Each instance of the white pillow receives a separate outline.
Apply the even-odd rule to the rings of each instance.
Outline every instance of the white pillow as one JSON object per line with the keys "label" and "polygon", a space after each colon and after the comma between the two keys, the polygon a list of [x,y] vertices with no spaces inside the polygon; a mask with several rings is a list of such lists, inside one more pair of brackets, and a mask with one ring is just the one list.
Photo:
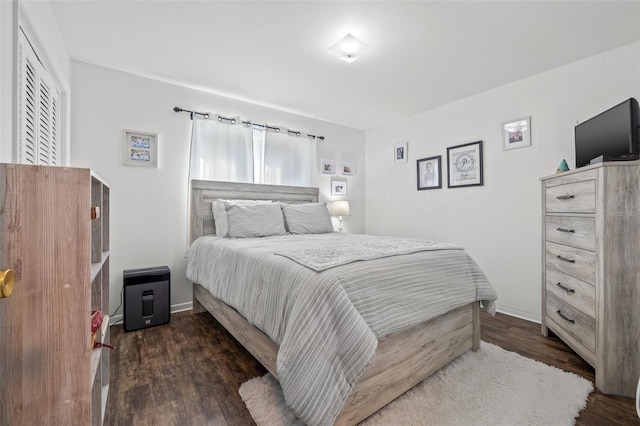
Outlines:
{"label": "white pillow", "polygon": [[227,210],[232,205],[246,205],[259,204],[272,203],[272,200],[231,200],[219,199],[212,202],[212,211],[214,218],[216,232],[216,236],[221,237],[229,237],[229,226],[227,216]]}
{"label": "white pillow", "polygon": [[293,234],[309,234],[330,233],[334,232],[329,212],[325,204],[314,203],[298,204],[299,205],[282,204],[282,209],[284,214],[287,230]]}
{"label": "white pillow", "polygon": [[275,203],[262,203],[258,204],[240,204],[230,205],[227,211],[227,215],[229,226],[229,237],[234,238],[240,238],[261,237],[277,235],[283,235],[286,233],[282,211],[279,204]]}

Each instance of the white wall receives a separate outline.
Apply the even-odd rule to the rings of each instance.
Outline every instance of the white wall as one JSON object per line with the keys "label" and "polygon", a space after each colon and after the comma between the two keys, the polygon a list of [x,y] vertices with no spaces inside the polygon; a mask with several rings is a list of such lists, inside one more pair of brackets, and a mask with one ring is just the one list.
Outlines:
{"label": "white wall", "polygon": [[[171,304],[174,310],[189,308],[192,299],[191,286],[185,279],[186,210],[188,163],[191,123],[188,114],[172,112],[174,106],[240,117],[258,122],[280,125],[325,136],[325,141],[318,144],[318,158],[356,162],[356,176],[349,178],[348,198],[352,207],[352,216],[345,219],[344,226],[346,232],[364,232],[364,131],[349,128],[237,101],[175,85],[79,62],[72,61],[72,166],[91,168],[108,183],[111,189],[110,215],[111,219],[110,304],[112,313],[119,304],[123,270],[168,264],[172,272]],[[122,129],[129,129],[158,133],[159,167],[153,169],[122,165]],[[317,175],[317,183],[320,189],[320,201],[330,200],[330,177]]]}
{"label": "white wall", "polygon": [[[541,269],[541,195],[539,178],[554,173],[563,158],[574,169],[573,126],[630,97],[640,98],[640,42],[614,50],[460,100],[456,102],[366,131],[366,216],[365,229],[366,233],[422,237],[455,243],[464,247],[482,268],[498,292],[498,310],[533,320],[540,321]],[[447,189],[446,147],[483,140],[484,156],[484,187]],[[510,151],[502,151],[501,123],[531,115],[532,146]],[[416,159],[442,154],[443,166],[443,189],[416,191]],[[394,142],[409,140],[409,163],[394,164],[392,155]]]}
{"label": "white wall", "polygon": [[15,27],[14,22],[17,18],[17,2],[13,1],[0,1],[0,162],[13,162],[13,156],[14,126],[15,121],[14,116],[15,105],[14,96],[14,51]]}

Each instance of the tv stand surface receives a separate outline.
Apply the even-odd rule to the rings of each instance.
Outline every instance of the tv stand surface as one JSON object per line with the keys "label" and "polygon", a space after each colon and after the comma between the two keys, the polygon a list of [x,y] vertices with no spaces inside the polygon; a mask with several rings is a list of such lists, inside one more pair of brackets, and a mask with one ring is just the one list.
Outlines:
{"label": "tv stand surface", "polygon": [[615,156],[609,155],[601,155],[590,160],[590,164],[596,164],[605,162],[620,161],[632,161],[640,159],[640,154],[626,154],[624,155],[619,155]]}

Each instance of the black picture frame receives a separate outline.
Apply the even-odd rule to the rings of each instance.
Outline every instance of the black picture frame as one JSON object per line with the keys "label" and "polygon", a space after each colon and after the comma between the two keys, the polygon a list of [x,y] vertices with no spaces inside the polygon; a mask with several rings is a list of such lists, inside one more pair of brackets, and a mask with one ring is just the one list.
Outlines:
{"label": "black picture frame", "polygon": [[432,157],[418,159],[416,163],[417,169],[417,190],[423,190],[438,189],[442,188],[442,162],[441,160],[442,156],[434,156]]}
{"label": "black picture frame", "polygon": [[482,141],[477,141],[447,148],[448,180],[448,188],[455,188],[477,186],[483,186],[483,156]]}

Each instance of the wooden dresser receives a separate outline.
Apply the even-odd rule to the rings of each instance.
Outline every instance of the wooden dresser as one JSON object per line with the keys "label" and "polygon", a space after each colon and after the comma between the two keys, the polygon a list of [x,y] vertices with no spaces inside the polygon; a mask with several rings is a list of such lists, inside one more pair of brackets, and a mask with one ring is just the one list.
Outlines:
{"label": "wooden dresser", "polygon": [[0,299],[0,425],[102,425],[109,383],[109,349],[93,349],[91,342],[91,312],[99,309],[105,315],[103,327],[97,331],[96,341],[109,343],[108,311],[109,298],[109,187],[88,169],[8,164],[0,164],[0,271],[12,270],[15,278],[12,292]]}
{"label": "wooden dresser", "polygon": [[584,167],[577,170],[542,178],[542,232],[543,236],[542,271],[542,331],[545,336],[552,331],[595,368],[597,388],[604,393],[635,397],[640,369],[640,162],[613,162]]}

